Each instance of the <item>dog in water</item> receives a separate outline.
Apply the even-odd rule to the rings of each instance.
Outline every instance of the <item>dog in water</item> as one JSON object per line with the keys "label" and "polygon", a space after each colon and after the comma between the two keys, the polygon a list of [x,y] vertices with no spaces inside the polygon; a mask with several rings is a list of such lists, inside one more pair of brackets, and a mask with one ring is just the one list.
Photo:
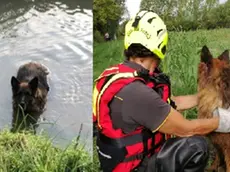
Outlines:
{"label": "dog in water", "polygon": [[47,80],[47,76],[49,73],[47,68],[40,64],[33,62],[25,64],[20,67],[17,73],[17,77],[12,76],[11,81],[13,104],[13,114],[12,127],[11,131],[14,132],[22,130],[28,130],[32,129],[35,134],[36,124],[40,116],[43,112],[45,110],[45,106],[47,101],[47,95],[49,91],[49,86]]}
{"label": "dog in water", "polygon": [[[201,60],[199,64],[198,71],[198,118],[212,118],[213,111],[218,107],[228,109],[230,106],[230,70],[229,55],[229,51],[225,50],[221,55],[216,58],[213,57],[209,50],[207,46],[204,46],[201,51]],[[211,167],[208,169],[215,171],[225,171],[230,172],[230,133],[217,133],[213,132],[208,135],[213,145],[216,150],[216,156]]]}

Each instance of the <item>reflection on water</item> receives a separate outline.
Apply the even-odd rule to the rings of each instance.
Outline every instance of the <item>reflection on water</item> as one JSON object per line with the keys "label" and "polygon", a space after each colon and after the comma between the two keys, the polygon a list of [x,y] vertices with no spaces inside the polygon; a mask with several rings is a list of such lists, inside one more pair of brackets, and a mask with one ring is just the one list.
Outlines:
{"label": "reflection on water", "polygon": [[11,100],[12,102],[10,80],[12,75],[16,75],[17,70],[21,64],[31,61],[36,61],[41,63],[48,67],[50,71],[49,81],[50,91],[48,96],[47,109],[44,113],[37,132],[44,130],[53,138],[54,143],[63,146],[67,145],[72,139],[76,137],[79,132],[81,124],[83,128],[81,134],[82,141],[87,144],[87,149],[91,149],[91,122],[92,68],[92,0],[61,0],[57,1],[47,0],[1,0],[0,5],[0,65],[1,69],[0,82],[1,86],[0,95],[0,127],[2,128],[7,125],[11,126],[12,111]]}

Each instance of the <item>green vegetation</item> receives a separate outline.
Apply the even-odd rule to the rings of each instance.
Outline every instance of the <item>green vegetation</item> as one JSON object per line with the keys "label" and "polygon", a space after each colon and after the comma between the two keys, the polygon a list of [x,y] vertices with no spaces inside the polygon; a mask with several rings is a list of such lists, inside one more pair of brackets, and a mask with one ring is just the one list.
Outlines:
{"label": "green vegetation", "polygon": [[147,9],[155,11],[156,13],[162,17],[162,18],[166,23],[169,30],[192,30],[204,28],[202,29],[208,29],[222,27],[227,27],[227,23],[218,24],[220,20],[221,21],[224,21],[225,19],[223,16],[228,16],[230,13],[224,13],[226,14],[222,15],[222,12],[218,11],[218,9],[223,8],[228,9],[229,3],[230,1],[225,4],[224,6],[219,4],[219,1],[215,0],[153,0],[155,1],[147,0],[142,0],[141,3],[141,9]]}
{"label": "green vegetation", "polygon": [[[161,65],[164,72],[170,76],[172,85],[172,92],[174,96],[180,95],[184,95],[196,93],[197,87],[197,71],[198,65],[200,58],[200,51],[203,45],[207,45],[213,53],[215,57],[221,53],[226,49],[230,49],[230,29],[218,29],[214,30],[209,30],[211,31],[204,30],[184,32],[169,32],[169,45],[167,54],[165,59]],[[95,43],[94,48],[94,79],[99,76],[102,71],[109,66],[115,64],[122,62],[124,60],[123,51],[123,40],[119,40],[115,41],[112,41],[108,43]],[[195,108],[183,112],[184,116],[190,119],[195,118],[197,112]],[[95,169],[98,163],[96,150],[94,150],[94,155]]]}
{"label": "green vegetation", "polygon": [[75,172],[92,171],[92,160],[89,154],[85,151],[83,147],[77,144],[78,143],[77,139],[64,150],[54,146],[49,138],[43,135],[36,135],[28,133],[16,133],[14,134],[6,130],[0,131],[0,171],[3,172],[39,172]]}
{"label": "green vegetation", "polygon": [[126,8],[125,7],[125,0],[94,0],[93,3],[93,16],[94,14],[93,21],[94,37],[94,41],[102,42],[104,39],[104,35],[107,31],[110,35],[112,39],[113,38],[115,33],[117,32],[118,24],[122,17],[121,17],[125,12]]}
{"label": "green vegetation", "polygon": [[53,145],[51,140],[44,134],[35,135],[35,126],[29,122],[33,122],[26,118],[32,118],[32,114],[25,114],[22,107],[19,104],[17,111],[15,123],[12,132],[11,132],[6,129],[0,132],[0,172],[64,172],[73,172],[92,171],[92,159],[89,154],[85,151],[83,146],[79,144],[80,132],[77,137],[68,147],[63,150]]}
{"label": "green vegetation", "polygon": [[[165,22],[169,31],[185,31],[201,29],[209,29],[226,28],[230,28],[230,0],[227,0],[224,4],[220,4],[218,0],[141,0],[140,8],[146,10],[152,10],[158,14]],[[129,18],[125,4],[124,5],[125,0],[94,0],[94,7],[93,11],[94,15],[94,41],[101,42],[104,40],[103,36],[108,31],[112,39],[114,38],[114,33],[118,38],[124,34],[124,26],[128,19],[124,18],[124,14]],[[124,21],[120,26],[118,23]]]}

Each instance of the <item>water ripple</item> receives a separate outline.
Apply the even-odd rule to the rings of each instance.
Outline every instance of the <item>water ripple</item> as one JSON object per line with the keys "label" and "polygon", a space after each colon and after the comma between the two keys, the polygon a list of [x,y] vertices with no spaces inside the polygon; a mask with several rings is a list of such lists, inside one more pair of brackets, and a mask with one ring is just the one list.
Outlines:
{"label": "water ripple", "polygon": [[[91,133],[91,117],[92,73],[92,31],[93,27],[92,22],[92,2],[83,0],[78,2],[75,0],[66,0],[56,2],[45,0],[47,1],[25,1],[6,3],[3,7],[0,1],[0,66],[4,73],[0,77],[1,86],[0,97],[1,95],[0,104],[1,108],[0,125],[2,127],[11,123],[11,115],[12,111],[11,104],[11,97],[10,80],[11,76],[16,74],[16,71],[20,65],[30,61],[37,61],[42,63],[49,68],[50,72],[49,79],[51,90],[48,97],[47,109],[43,115],[45,122],[53,123],[53,125],[41,124],[39,130],[46,130],[51,137],[55,137],[55,142],[62,145],[67,144],[78,132],[81,123],[84,123],[83,134],[85,139],[87,133]],[[91,142],[89,138],[87,143],[90,148]]]}

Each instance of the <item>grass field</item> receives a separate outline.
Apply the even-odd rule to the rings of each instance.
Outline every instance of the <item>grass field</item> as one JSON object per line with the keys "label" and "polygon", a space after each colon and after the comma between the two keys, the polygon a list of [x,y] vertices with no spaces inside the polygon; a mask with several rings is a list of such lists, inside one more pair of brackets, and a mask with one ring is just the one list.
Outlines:
{"label": "grass field", "polygon": [[77,145],[75,141],[64,150],[58,148],[53,146],[50,139],[45,136],[40,136],[27,133],[17,133],[13,134],[6,130],[0,132],[0,172],[62,172],[75,172],[92,171],[92,159],[90,155],[84,150],[82,146]]}
{"label": "grass field", "polygon": [[[203,45],[207,45],[210,49],[214,57],[216,57],[222,53],[226,49],[230,49],[230,29],[220,29],[216,30],[202,30],[187,32],[169,32],[169,41],[167,54],[165,59],[161,65],[164,72],[170,76],[172,85],[172,94],[176,96],[179,95],[184,95],[196,93],[197,87],[197,66],[199,62],[200,58],[200,51]],[[111,65],[122,62],[124,58],[123,53],[123,40],[118,40],[116,41],[109,42],[97,44],[99,43],[94,43],[94,79],[96,79],[104,69]],[[184,112],[183,113],[186,118],[196,118],[196,109],[192,109]],[[94,160],[96,164],[98,163],[96,155]]]}

